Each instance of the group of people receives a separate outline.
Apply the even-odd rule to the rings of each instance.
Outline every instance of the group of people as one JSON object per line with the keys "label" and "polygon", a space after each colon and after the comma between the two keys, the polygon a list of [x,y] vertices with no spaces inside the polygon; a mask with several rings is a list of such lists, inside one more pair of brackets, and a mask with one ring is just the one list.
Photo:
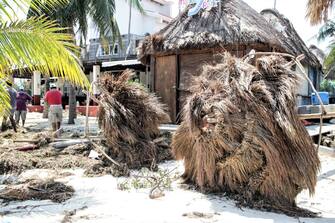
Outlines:
{"label": "group of people", "polygon": [[11,82],[6,82],[8,87],[7,88],[10,100],[10,109],[9,114],[4,116],[3,120],[1,130],[4,131],[6,127],[6,124],[8,117],[10,121],[12,126],[12,128],[16,133],[17,129],[16,125],[19,124],[20,118],[22,121],[22,126],[24,126],[26,118],[27,112],[27,102],[32,100],[31,96],[30,96],[22,89],[18,92],[14,89]]}
{"label": "group of people", "polygon": [[[4,116],[2,122],[1,131],[4,131],[6,128],[6,123],[8,118],[11,124],[14,131],[17,132],[17,126],[21,118],[23,128],[26,120],[27,112],[27,105],[28,101],[32,101],[32,97],[27,94],[22,88],[17,92],[13,87],[11,82],[6,82],[7,86],[7,90],[10,100],[10,109],[9,114]],[[52,130],[55,131],[59,129],[61,125],[62,119],[62,93],[58,90],[55,84],[50,84],[50,90],[45,94],[44,101],[49,105],[49,109],[48,118],[52,126]]]}

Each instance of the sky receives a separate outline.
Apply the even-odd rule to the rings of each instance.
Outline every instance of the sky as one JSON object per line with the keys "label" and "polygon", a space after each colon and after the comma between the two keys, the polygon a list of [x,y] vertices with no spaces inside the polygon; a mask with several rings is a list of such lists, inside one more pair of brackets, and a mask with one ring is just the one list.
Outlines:
{"label": "sky", "polygon": [[[307,0],[276,0],[276,8],[279,12],[287,17],[291,22],[301,37],[305,42],[308,47],[311,43],[316,45],[323,50],[327,51],[327,46],[329,45],[329,41],[318,42],[315,37],[321,25],[315,26],[311,26],[305,17],[306,11]],[[257,11],[259,12],[267,8],[274,8],[274,0],[243,0],[248,4]],[[173,13],[175,16],[178,12],[178,5],[177,3],[173,5]],[[176,2],[179,0],[173,0]]]}

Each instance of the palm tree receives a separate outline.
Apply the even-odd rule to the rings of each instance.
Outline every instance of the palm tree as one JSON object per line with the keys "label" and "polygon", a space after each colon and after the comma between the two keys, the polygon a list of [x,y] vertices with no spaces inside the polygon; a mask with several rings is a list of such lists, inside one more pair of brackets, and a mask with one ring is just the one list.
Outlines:
{"label": "palm tree", "polygon": [[325,73],[325,78],[330,72],[334,72],[335,68],[335,44],[334,40],[335,34],[335,22],[331,20],[330,20],[326,22],[320,29],[317,36],[318,41],[322,41],[326,39],[327,38],[331,38],[333,39],[330,45],[329,44],[330,51],[326,57],[323,64],[326,72]]}
{"label": "palm tree", "polygon": [[[107,41],[106,37],[111,36],[113,42],[117,40],[120,41],[120,33],[114,16],[115,12],[115,0],[70,0],[68,4],[63,7],[58,9],[52,13],[47,13],[48,17],[55,19],[59,22],[62,27],[70,27],[69,31],[74,37],[74,30],[76,25],[78,25],[78,33],[80,37],[80,41],[81,45],[86,42],[86,40],[88,29],[88,18],[91,18],[96,26],[101,38],[105,44]],[[74,86],[71,86],[69,93],[69,124],[74,124],[74,120],[76,115],[76,106],[75,93]],[[140,0],[129,0],[133,6],[139,9],[139,10],[143,10],[139,1]],[[31,14],[40,14],[41,11],[37,12],[33,10]]]}
{"label": "palm tree", "polygon": [[307,6],[307,12],[306,17],[310,19],[311,24],[315,25],[316,24],[320,23],[321,21],[325,21],[327,20],[329,11],[332,9],[333,5],[333,4],[335,0],[309,0]]}
{"label": "palm tree", "polygon": [[134,6],[135,4],[135,8],[137,8],[143,15],[144,11],[144,10],[141,5],[139,1],[135,0],[136,1],[132,0],[129,0],[129,9],[128,26],[128,33],[127,46],[126,59],[127,57],[129,52],[128,48],[130,48],[131,40],[130,33],[131,35],[131,29],[132,13],[132,9]]}
{"label": "palm tree", "polygon": [[[86,88],[90,85],[81,68],[78,58],[74,55],[78,54],[78,48],[72,42],[72,36],[63,32],[67,29],[59,27],[56,21],[50,20],[43,16],[37,16],[26,19],[19,19],[21,14],[25,13],[30,6],[35,10],[53,10],[65,4],[67,0],[39,0],[32,2],[29,0],[14,0],[10,1],[4,0],[0,0],[0,93],[0,109],[1,115],[9,106],[9,98],[7,93],[5,80],[11,76],[11,71],[13,68],[18,69],[40,70],[44,74],[52,74],[55,76],[62,77],[71,82]],[[43,1],[44,4],[39,4]]]}
{"label": "palm tree", "polygon": [[335,22],[331,20],[327,21],[319,30],[318,35],[317,37],[319,42],[320,41],[327,39],[325,38],[332,37],[332,39],[335,35]]}
{"label": "palm tree", "polygon": [[[47,119],[48,117],[49,110],[49,106],[47,102],[45,101],[44,100],[43,112],[43,116],[41,117]],[[46,91],[50,90],[50,79],[48,78],[46,78],[45,85],[45,92],[48,92]]]}

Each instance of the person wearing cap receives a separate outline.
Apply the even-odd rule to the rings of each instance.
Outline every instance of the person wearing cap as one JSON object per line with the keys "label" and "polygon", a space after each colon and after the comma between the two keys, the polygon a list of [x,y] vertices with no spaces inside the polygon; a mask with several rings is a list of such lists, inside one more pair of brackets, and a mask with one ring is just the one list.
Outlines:
{"label": "person wearing cap", "polygon": [[44,101],[48,103],[49,107],[49,111],[48,118],[50,123],[51,123],[53,132],[54,131],[56,131],[60,128],[62,120],[62,111],[63,113],[62,106],[62,94],[57,88],[56,84],[52,83],[50,85],[50,90],[46,92],[44,99]]}
{"label": "person wearing cap", "polygon": [[22,126],[23,128],[25,123],[27,112],[27,103],[28,101],[32,101],[32,97],[27,94],[24,90],[24,89],[21,88],[19,92],[17,93],[16,102],[15,120],[15,121],[18,126],[21,117],[22,122]]}
{"label": "person wearing cap", "polygon": [[7,86],[7,91],[9,95],[10,101],[10,107],[9,114],[4,116],[3,119],[1,129],[3,131],[5,131],[6,127],[6,124],[8,117],[10,121],[13,129],[16,133],[17,132],[16,123],[15,125],[14,115],[16,104],[16,98],[17,94],[16,90],[12,87],[12,83],[8,81],[6,82]]}

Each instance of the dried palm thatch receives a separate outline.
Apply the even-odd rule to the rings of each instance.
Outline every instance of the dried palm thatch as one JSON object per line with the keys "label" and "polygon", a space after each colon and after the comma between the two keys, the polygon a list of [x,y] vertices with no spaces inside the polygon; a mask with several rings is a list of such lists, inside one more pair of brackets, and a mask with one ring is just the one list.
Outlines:
{"label": "dried palm thatch", "polygon": [[[169,148],[161,148],[152,141],[159,135],[159,124],[171,121],[165,110],[165,107],[161,104],[156,96],[147,92],[143,87],[137,84],[128,82],[133,73],[127,70],[120,75],[116,77],[109,75],[102,77],[99,83],[101,91],[101,106],[99,116],[99,124],[102,129],[107,140],[107,143],[110,148],[110,155],[120,162],[128,164],[129,168],[148,167],[153,167],[158,162],[167,157],[166,151],[161,151]],[[160,154],[166,154],[162,158]]]}
{"label": "dried palm thatch", "polygon": [[[225,48],[229,50],[245,46],[253,48],[259,51],[264,51],[264,47],[279,52],[285,52],[297,56],[301,54],[305,54],[305,59],[303,62],[319,68],[321,65],[313,54],[309,51],[304,42],[296,32],[293,26],[285,17],[275,10],[266,10],[260,14],[242,0],[221,0],[220,6],[214,7],[209,10],[201,9],[195,16],[188,16],[188,11],[195,5],[190,5],[164,28],[156,33],[146,37],[141,43],[138,49],[139,50],[138,59],[145,64],[150,64],[149,56],[154,55],[158,56],[176,54],[189,50],[217,49]],[[276,18],[268,21],[270,11],[272,11]]]}
{"label": "dried palm thatch", "polygon": [[322,21],[326,21],[328,18],[328,14],[331,9],[332,9],[334,2],[334,0],[309,0],[307,4],[307,12],[306,17],[309,18],[311,24],[314,25],[319,23]]}
{"label": "dried palm thatch", "polygon": [[9,185],[0,191],[0,199],[6,202],[13,201],[39,200],[47,200],[49,199],[55,202],[61,203],[71,198],[75,192],[73,187],[65,185],[64,183],[58,182],[51,179],[46,181],[34,180],[29,181],[21,184],[15,185]]}
{"label": "dried palm thatch", "polygon": [[278,207],[295,207],[294,199],[301,190],[307,188],[313,195],[320,163],[312,141],[307,132],[298,119],[295,108],[296,98],[295,94],[298,78],[290,69],[286,67],[287,61],[281,57],[275,56],[265,56],[257,59],[256,66],[251,65],[245,61],[233,57],[227,53],[223,57],[222,62],[214,66],[205,66],[203,72],[195,82],[191,90],[192,94],[188,99],[183,111],[183,122],[173,137],[172,146],[173,153],[177,159],[184,160],[185,170],[183,177],[188,181],[193,182],[203,190],[208,191],[223,191],[241,195],[242,199],[251,203],[257,200],[270,203]]}

